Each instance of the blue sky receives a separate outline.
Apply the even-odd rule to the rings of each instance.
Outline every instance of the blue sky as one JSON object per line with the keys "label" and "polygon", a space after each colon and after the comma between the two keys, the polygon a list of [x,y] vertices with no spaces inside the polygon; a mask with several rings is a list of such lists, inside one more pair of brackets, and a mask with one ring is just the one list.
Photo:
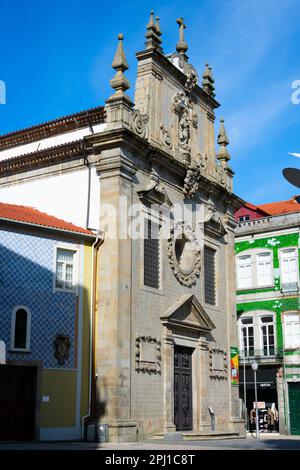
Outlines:
{"label": "blue sky", "polygon": [[1,25],[0,32],[1,55],[0,60],[0,79],[5,81],[7,89],[7,105],[0,105],[0,133],[5,133],[64,115],[103,104],[110,94],[109,80],[113,75],[111,64],[115,51],[117,34],[122,31],[125,36],[124,44],[130,68],[127,74],[132,86],[129,92],[132,96],[136,70],[135,52],[143,49],[146,26],[151,8],[160,16],[164,52],[174,52],[178,36],[177,17],[182,16],[187,24],[186,37],[190,62],[202,73],[206,61],[212,65],[216,84],[216,97],[222,106],[217,112],[217,117],[224,116],[230,144],[231,164],[235,172],[235,193],[256,204],[289,198],[298,191],[283,179],[281,172],[285,166],[299,166],[299,160],[287,154],[292,151],[300,153],[300,105],[291,104],[292,82],[300,79],[300,0],[184,0],[145,1],[55,0],[0,0]]}

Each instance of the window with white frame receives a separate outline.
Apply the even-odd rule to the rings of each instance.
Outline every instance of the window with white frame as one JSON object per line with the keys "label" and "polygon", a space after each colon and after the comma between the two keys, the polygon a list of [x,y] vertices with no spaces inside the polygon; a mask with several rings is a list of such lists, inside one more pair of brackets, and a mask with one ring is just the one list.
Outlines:
{"label": "window with white frame", "polygon": [[264,356],[273,356],[275,353],[275,332],[274,317],[269,315],[265,316],[261,316],[260,319],[261,347],[263,357]]}
{"label": "window with white frame", "polygon": [[245,216],[240,216],[239,219],[240,223],[241,222],[249,221],[250,219],[250,215],[243,215]]}
{"label": "window with white frame", "polygon": [[255,288],[270,287],[274,285],[273,260],[273,251],[260,248],[248,250],[246,254],[238,254],[236,260],[237,282],[237,289],[248,289]]}
{"label": "window with white frame", "polygon": [[72,291],[76,290],[76,251],[64,248],[57,247],[56,252],[56,260],[55,283],[55,288],[59,290]]}
{"label": "window with white frame", "polygon": [[256,256],[257,272],[257,286],[268,286],[272,284],[273,280],[272,263],[271,252],[261,252],[263,253],[258,253]]}
{"label": "window with white frame", "polygon": [[284,321],[284,344],[286,349],[291,349],[300,348],[300,317],[299,313],[286,313],[283,315]]}
{"label": "window with white frame", "polygon": [[276,329],[275,325],[274,314],[263,311],[253,311],[253,312],[245,314],[241,316],[238,323],[239,329],[240,350],[241,356],[248,357],[269,357],[275,355],[276,339]]}
{"label": "window with white frame", "polygon": [[237,262],[237,275],[238,287],[239,289],[252,287],[252,264],[251,255],[243,255],[238,257]]}
{"label": "window with white frame", "polygon": [[28,308],[23,306],[19,306],[14,309],[12,313],[11,332],[11,350],[21,352],[25,352],[30,350],[30,336],[31,320],[31,316],[30,312]]}
{"label": "window with white frame", "polygon": [[248,317],[250,318],[245,318],[241,319],[241,335],[240,348],[243,354],[243,356],[248,357],[254,357],[254,332],[253,317]]}
{"label": "window with white frame", "polygon": [[288,248],[280,251],[280,260],[281,276],[281,280],[282,290],[285,292],[298,291],[298,256],[296,248]]}

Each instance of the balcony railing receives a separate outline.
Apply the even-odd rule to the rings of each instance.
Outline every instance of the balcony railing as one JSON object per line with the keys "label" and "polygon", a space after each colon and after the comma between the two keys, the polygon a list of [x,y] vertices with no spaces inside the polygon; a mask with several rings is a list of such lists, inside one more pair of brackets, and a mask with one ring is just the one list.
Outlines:
{"label": "balcony railing", "polygon": [[282,288],[281,289],[282,293],[295,293],[299,292],[299,287],[298,283],[284,283],[286,284],[282,284]]}
{"label": "balcony railing", "polygon": [[275,362],[275,361],[283,358],[283,350],[282,348],[278,348],[272,347],[269,346],[268,348],[256,349],[249,349],[246,351],[239,351],[239,356],[242,361],[248,362],[250,363],[253,359],[260,360],[266,362],[268,361]]}

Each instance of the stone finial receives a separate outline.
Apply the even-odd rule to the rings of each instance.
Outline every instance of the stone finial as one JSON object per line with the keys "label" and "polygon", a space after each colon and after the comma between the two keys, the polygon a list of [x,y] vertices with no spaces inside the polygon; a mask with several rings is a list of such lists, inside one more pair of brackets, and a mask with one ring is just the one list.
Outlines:
{"label": "stone finial", "polygon": [[204,72],[202,76],[203,77],[202,86],[205,91],[210,95],[213,97],[215,96],[214,89],[215,91],[214,83],[214,79],[212,73],[212,67],[207,64],[206,64]]}
{"label": "stone finial", "polygon": [[184,29],[187,27],[185,26],[183,18],[179,18],[178,17],[177,22],[179,26],[179,40],[176,45],[176,49],[180,56],[186,59],[187,59],[186,52],[188,49],[188,44],[185,42],[184,37]]}
{"label": "stone finial", "polygon": [[154,11],[152,10],[151,9],[149,21],[147,27],[147,31],[145,35],[146,39],[146,40],[145,44],[147,49],[155,49],[160,51],[161,52],[162,51],[161,44],[162,42],[160,38],[161,34],[159,23],[159,18],[160,17],[156,16],[156,22],[154,22]]}
{"label": "stone finial", "polygon": [[156,21],[155,25],[156,29],[156,34],[159,36],[163,35],[162,34],[161,29],[160,31],[159,16],[156,16]]}
{"label": "stone finial", "polygon": [[147,30],[155,29],[154,16],[154,10],[151,10],[150,12],[150,16],[148,25],[147,26]]}
{"label": "stone finial", "polygon": [[226,167],[227,163],[230,159],[230,155],[227,150],[226,146],[230,143],[229,142],[224,125],[224,118],[220,118],[220,124],[217,141],[220,147],[218,152],[217,154],[217,158],[222,164],[222,161]]}
{"label": "stone finial", "polygon": [[119,42],[114,59],[112,63],[112,67],[116,70],[116,74],[110,81],[110,85],[115,91],[114,96],[120,96],[120,97],[125,95],[125,91],[130,88],[130,84],[128,80],[124,75],[124,72],[128,69],[128,65],[125,54],[123,46],[123,42],[124,36],[120,33],[118,37]]}

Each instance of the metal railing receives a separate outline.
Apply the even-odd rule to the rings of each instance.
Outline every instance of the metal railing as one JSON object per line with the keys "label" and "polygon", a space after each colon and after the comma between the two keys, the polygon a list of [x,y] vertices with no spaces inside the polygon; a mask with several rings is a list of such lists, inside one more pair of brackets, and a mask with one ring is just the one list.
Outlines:
{"label": "metal railing", "polygon": [[282,285],[281,292],[284,293],[290,293],[295,292],[295,293],[299,292],[299,286],[297,282],[295,283],[283,283]]}
{"label": "metal railing", "polygon": [[246,351],[242,351],[244,350],[239,351],[239,356],[241,360],[245,360],[245,362],[250,362],[255,359],[258,360],[272,360],[272,362],[277,359],[282,359],[283,357],[284,349],[282,348],[277,348],[270,346],[269,347],[258,349],[249,349]]}

